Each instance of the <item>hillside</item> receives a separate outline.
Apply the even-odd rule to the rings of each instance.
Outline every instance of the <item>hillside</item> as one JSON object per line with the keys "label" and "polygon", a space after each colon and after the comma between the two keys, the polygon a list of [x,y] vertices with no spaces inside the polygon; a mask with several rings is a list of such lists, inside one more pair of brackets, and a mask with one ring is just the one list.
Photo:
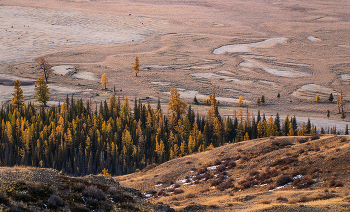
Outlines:
{"label": "hillside", "polygon": [[162,204],[153,204],[143,199],[141,193],[133,189],[125,188],[121,186],[109,177],[92,175],[88,175],[80,178],[70,177],[61,174],[57,171],[52,169],[13,167],[15,168],[3,167],[0,170],[0,211],[49,211],[46,209],[57,211],[165,211],[174,211],[170,207]]}
{"label": "hillside", "polygon": [[350,207],[349,182],[350,168],[350,140],[348,136],[326,135],[315,135],[299,137],[272,137],[258,139],[231,144],[203,152],[172,160],[147,170],[114,178],[123,186],[139,189],[153,203],[162,202],[179,211],[311,211],[349,211]]}

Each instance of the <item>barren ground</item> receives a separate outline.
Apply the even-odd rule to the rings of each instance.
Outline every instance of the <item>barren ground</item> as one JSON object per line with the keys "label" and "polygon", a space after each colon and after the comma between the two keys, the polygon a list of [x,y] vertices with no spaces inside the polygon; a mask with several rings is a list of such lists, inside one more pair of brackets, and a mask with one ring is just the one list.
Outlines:
{"label": "barren ground", "polygon": [[[91,98],[98,102],[112,95],[111,89],[115,86],[119,96],[127,95],[129,99],[150,97],[151,103],[155,103],[159,96],[164,106],[167,102],[170,88],[177,88],[189,104],[195,95],[200,100],[211,94],[211,90],[214,86],[222,106],[221,113],[225,115],[232,115],[239,95],[247,100],[247,104],[254,113],[259,109],[264,113],[317,118],[323,122],[327,121],[326,110],[331,110],[330,120],[341,121],[335,103],[327,103],[330,92],[336,93],[343,89],[345,100],[349,101],[350,49],[350,5],[348,1],[313,0],[309,1],[287,0],[279,1],[257,0],[250,1],[240,0],[235,1],[221,0],[216,1],[142,0],[122,0],[118,1],[104,0],[3,0],[0,4],[0,35],[1,39],[0,54],[0,72],[1,88],[0,103],[10,100],[12,87],[9,80],[24,78],[31,82],[41,75],[35,68],[34,58],[42,56],[53,66],[58,66],[50,79],[50,87],[55,88],[51,100],[52,105],[64,100],[66,93],[71,93],[77,98]],[[139,57],[141,66],[139,76],[134,78],[131,68],[135,55]],[[107,91],[101,90],[100,78],[105,72],[110,80]],[[24,89],[26,100],[33,100],[33,84],[29,83]],[[256,100],[264,94],[267,102],[265,106],[256,106]],[[350,119],[348,114],[344,122],[334,122],[341,131]],[[208,109],[204,106],[199,106],[195,109],[203,113]],[[318,92],[322,101],[316,104],[314,100]],[[281,98],[277,99],[277,93],[281,93]]]}

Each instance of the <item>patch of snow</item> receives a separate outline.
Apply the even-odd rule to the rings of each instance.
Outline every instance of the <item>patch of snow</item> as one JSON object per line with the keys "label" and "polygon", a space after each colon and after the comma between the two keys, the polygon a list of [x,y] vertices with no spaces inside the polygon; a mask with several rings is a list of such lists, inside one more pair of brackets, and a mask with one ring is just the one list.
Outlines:
{"label": "patch of snow", "polygon": [[234,75],[236,75],[234,73],[227,71],[218,71],[217,73],[221,74]]}
{"label": "patch of snow", "polygon": [[349,81],[350,79],[350,75],[348,74],[341,74],[341,79],[345,81]]}
{"label": "patch of snow", "polygon": [[187,68],[183,68],[184,70],[199,69],[209,69],[214,68],[219,64],[213,64],[209,65],[197,66],[192,66]]}
{"label": "patch of snow", "polygon": [[142,68],[169,68],[173,66],[168,65],[147,65]]}
{"label": "patch of snow", "polygon": [[210,170],[214,170],[220,165],[215,165],[217,166],[211,166],[206,169]]}
{"label": "patch of snow", "polygon": [[185,183],[186,181],[186,179],[180,179],[176,182],[179,183]]}
{"label": "patch of snow", "polygon": [[75,74],[72,76],[78,79],[94,80],[95,80],[94,74],[91,72],[80,72]]}
{"label": "patch of snow", "polygon": [[274,189],[268,190],[271,191],[272,191],[280,189],[292,184],[292,182],[291,182],[289,183],[288,183],[282,186],[277,187]]}
{"label": "patch of snow", "polygon": [[150,194],[145,194],[143,195],[147,198],[150,198],[154,195]]}
{"label": "patch of snow", "polygon": [[273,39],[268,39],[263,41],[254,43],[242,44],[229,45],[223,46],[218,48],[213,51],[213,54],[222,54],[226,52],[235,53],[243,53],[252,52],[252,49],[255,48],[268,48],[273,46],[278,43],[283,43],[283,44],[287,43],[288,38],[271,38]]}
{"label": "patch of snow", "polygon": [[348,45],[338,45],[338,46],[346,48],[350,48],[350,46]]}
{"label": "patch of snow", "polygon": [[302,176],[301,174],[300,174],[295,176],[294,175],[293,180],[303,177]]}
{"label": "patch of snow", "polygon": [[256,61],[251,59],[244,58],[244,62],[240,63],[240,67],[241,66],[249,68],[260,68],[269,73],[277,76],[286,77],[310,77],[311,75],[307,73],[296,71],[292,68],[286,67],[272,67],[262,63]]}
{"label": "patch of snow", "polygon": [[150,82],[153,84],[161,86],[167,86],[171,84],[168,82]]}
{"label": "patch of snow", "polygon": [[315,93],[319,93],[328,94],[333,93],[333,95],[334,95],[338,94],[332,89],[322,86],[314,84],[308,84],[304,85],[292,93],[292,95],[299,98],[310,99],[310,98],[313,99],[314,97],[303,96],[303,94],[310,92]]}
{"label": "patch of snow", "polygon": [[161,183],[158,184],[153,186],[158,187],[164,185]]}
{"label": "patch of snow", "polygon": [[322,40],[320,39],[312,36],[308,36],[307,39],[313,42],[320,41]]}
{"label": "patch of snow", "polygon": [[75,70],[75,67],[70,65],[62,65],[58,66],[54,66],[50,69],[52,69],[54,73],[62,75],[65,75],[69,73],[70,72]]}

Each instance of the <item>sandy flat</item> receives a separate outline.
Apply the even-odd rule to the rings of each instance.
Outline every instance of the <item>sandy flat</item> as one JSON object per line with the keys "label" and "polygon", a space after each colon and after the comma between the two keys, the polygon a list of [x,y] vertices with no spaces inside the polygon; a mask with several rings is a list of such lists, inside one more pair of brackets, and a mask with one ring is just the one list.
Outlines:
{"label": "sandy flat", "polygon": [[[350,74],[350,6],[347,1],[315,0],[305,2],[296,0],[275,2],[271,4],[269,0],[237,1],[220,0],[216,1],[144,0],[131,1],[127,0],[116,1],[58,0],[2,0],[0,8],[0,74],[12,75],[11,80],[7,80],[1,90],[11,90],[11,81],[20,78],[35,81],[41,74],[36,68],[35,58],[43,55],[53,67],[71,66],[75,67],[76,74],[71,74],[62,68],[49,80],[49,84],[85,92],[75,92],[76,98],[91,98],[97,103],[112,95],[111,91],[114,86],[121,97],[127,96],[131,99],[138,97],[144,99],[151,96],[156,100],[159,96],[163,104],[167,105],[169,88],[173,87],[185,89],[181,95],[191,97],[196,94],[208,97],[215,86],[218,97],[225,98],[233,107],[237,106],[232,99],[236,100],[241,96],[248,101],[250,110],[293,115],[301,117],[324,117],[324,111],[329,110],[335,114],[330,118],[341,122],[336,106],[326,101],[329,92],[339,93],[343,89],[345,99],[349,98],[350,86],[347,79]],[[314,98],[318,90],[313,87],[302,87],[311,84],[326,87],[321,94],[322,104],[314,107]],[[136,55],[140,59],[140,72],[136,78],[131,69]],[[106,72],[110,82],[107,86],[107,91],[101,91],[100,78]],[[267,102],[264,106],[257,106],[255,101],[264,94]],[[64,101],[64,94],[53,95],[52,101]],[[198,107],[199,113],[205,113],[206,107]],[[31,96],[31,92],[29,87],[23,92]],[[0,101],[5,101],[8,96],[3,96]],[[187,103],[191,103],[192,98],[186,98]],[[345,119],[350,121],[350,114]],[[233,108],[226,110],[233,112]],[[281,97],[277,99],[278,92]]]}

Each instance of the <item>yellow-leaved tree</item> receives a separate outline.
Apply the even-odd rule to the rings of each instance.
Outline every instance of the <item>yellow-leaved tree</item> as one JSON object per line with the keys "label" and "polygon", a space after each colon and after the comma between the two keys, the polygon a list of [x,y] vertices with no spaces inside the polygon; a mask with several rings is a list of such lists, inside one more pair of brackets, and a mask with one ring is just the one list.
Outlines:
{"label": "yellow-leaved tree", "polygon": [[317,94],[316,98],[316,102],[319,102],[320,100],[319,94]]}
{"label": "yellow-leaved tree", "polygon": [[243,100],[244,99],[240,96],[238,100],[238,104],[242,106],[244,104]]}
{"label": "yellow-leaved tree", "polygon": [[176,114],[176,118],[179,119],[182,114],[185,113],[187,106],[187,104],[180,99],[180,95],[177,90],[176,88],[172,89],[170,91],[171,96],[169,100],[170,100],[168,104],[168,110],[169,110]]}
{"label": "yellow-leaved tree", "polygon": [[34,96],[38,98],[35,100],[41,103],[45,106],[50,97],[49,98],[50,90],[49,92],[50,88],[47,85],[45,80],[43,78],[39,77],[36,82],[36,87],[34,88],[36,91]]}
{"label": "yellow-leaved tree", "polygon": [[138,72],[139,74],[139,60],[137,56],[136,55],[134,64],[131,68],[135,71],[133,72],[136,76],[137,77]]}
{"label": "yellow-leaved tree", "polygon": [[101,78],[101,82],[103,86],[104,84],[105,88],[104,88],[106,91],[106,86],[109,82],[108,78],[106,74],[107,73],[104,73]]}

